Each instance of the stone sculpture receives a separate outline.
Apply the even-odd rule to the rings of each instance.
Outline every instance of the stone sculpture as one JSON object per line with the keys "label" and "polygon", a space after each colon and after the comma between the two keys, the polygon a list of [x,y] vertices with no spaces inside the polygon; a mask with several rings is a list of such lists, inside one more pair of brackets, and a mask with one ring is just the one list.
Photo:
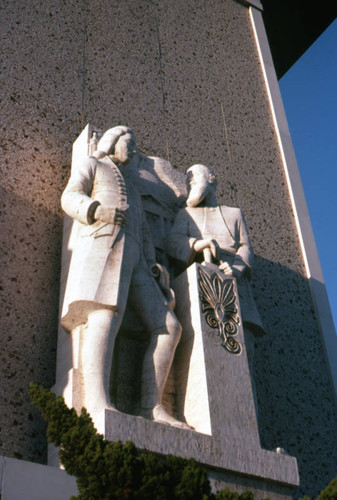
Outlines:
{"label": "stone sculpture", "polygon": [[[107,412],[107,429],[106,438],[111,441],[131,439],[138,448],[185,457],[192,457],[209,467],[257,477],[260,482],[266,477],[266,471],[272,471],[274,482],[285,472],[289,484],[298,481],[296,459],[261,449],[257,421],[256,402],[247,353],[247,337],[248,327],[258,335],[264,331],[251,294],[249,278],[253,255],[246,227],[241,211],[237,208],[218,206],[215,196],[216,183],[214,176],[207,167],[197,165],[187,172],[188,207],[178,212],[165,248],[169,251],[170,255],[189,267],[171,282],[176,295],[176,314],[182,326],[182,336],[176,351],[173,370],[176,378],[176,415],[192,427],[195,432],[188,432],[169,426],[159,426],[145,420],[114,412]],[[199,263],[205,251],[207,260],[212,262]],[[247,455],[246,463],[241,459]],[[242,292],[239,299],[238,287]],[[240,301],[242,306],[242,316],[240,312]]]}
{"label": "stone sculpture", "polygon": [[115,339],[120,328],[127,302],[134,308],[151,337],[143,362],[142,376],[141,413],[144,417],[183,428],[188,426],[169,415],[162,404],[163,391],[172,363],[176,347],[181,336],[181,327],[168,303],[169,288],[164,268],[156,263],[155,252],[148,225],[145,218],[139,192],[135,186],[141,155],[137,150],[135,137],[131,129],[119,125],[105,132],[99,142],[95,153],[86,159],[72,175],[62,196],[62,207],[69,216],[80,222],[74,254],[76,258],[76,272],[72,272],[70,285],[68,284],[68,309],[61,319],[62,326],[70,332],[82,325],[86,325],[81,348],[81,362],[84,387],[84,404],[91,415],[98,430],[104,433],[104,409],[117,410],[110,401],[109,390],[111,370]]}
{"label": "stone sculpture", "polygon": [[187,208],[179,210],[169,237],[167,250],[170,256],[181,262],[186,268],[193,263],[205,261],[214,264],[227,275],[235,277],[237,280],[241,312],[243,321],[245,341],[251,371],[254,348],[254,335],[261,336],[264,332],[262,323],[253,298],[250,282],[250,276],[253,263],[253,252],[243,214],[239,208],[220,206],[216,199],[216,178],[210,169],[203,165],[194,165],[187,170],[187,189],[188,193]]}

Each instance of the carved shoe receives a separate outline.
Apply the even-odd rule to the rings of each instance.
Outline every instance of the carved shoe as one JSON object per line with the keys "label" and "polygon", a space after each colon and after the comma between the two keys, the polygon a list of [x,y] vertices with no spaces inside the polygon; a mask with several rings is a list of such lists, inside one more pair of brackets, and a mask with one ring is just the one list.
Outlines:
{"label": "carved shoe", "polygon": [[158,404],[160,405],[155,406],[152,411],[153,420],[159,423],[161,423],[171,425],[178,428],[189,430],[194,430],[193,427],[192,427],[185,423],[179,421],[167,413],[167,412],[162,404]]}

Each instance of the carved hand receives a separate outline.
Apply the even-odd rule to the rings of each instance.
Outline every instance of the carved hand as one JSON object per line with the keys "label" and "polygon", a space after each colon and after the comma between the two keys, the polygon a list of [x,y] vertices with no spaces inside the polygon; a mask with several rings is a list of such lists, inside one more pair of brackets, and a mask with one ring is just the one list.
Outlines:
{"label": "carved hand", "polygon": [[219,259],[220,251],[220,249],[218,243],[213,239],[203,239],[199,240],[196,240],[194,244],[193,248],[197,253],[204,252],[202,251],[206,248],[210,248],[213,258],[217,260]]}
{"label": "carved hand", "polygon": [[223,262],[223,263],[219,265],[219,269],[223,270],[224,274],[228,275],[229,276],[234,276],[234,272],[232,268],[227,262]]}
{"label": "carved hand", "polygon": [[95,220],[100,220],[100,221],[121,226],[127,225],[127,212],[119,208],[101,205],[99,205],[95,211]]}
{"label": "carved hand", "polygon": [[223,270],[225,274],[229,276],[233,276],[238,279],[241,277],[242,273],[240,270],[233,267],[227,262],[224,262],[219,265],[219,269]]}

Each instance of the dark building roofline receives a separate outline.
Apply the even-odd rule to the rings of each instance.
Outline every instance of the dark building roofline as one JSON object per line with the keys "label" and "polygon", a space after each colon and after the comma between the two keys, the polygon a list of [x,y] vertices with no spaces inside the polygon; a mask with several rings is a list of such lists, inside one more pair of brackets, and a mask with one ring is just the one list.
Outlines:
{"label": "dark building roofline", "polygon": [[302,0],[261,0],[263,7],[263,18],[278,78],[279,80],[337,17],[337,0],[320,0],[320,2],[310,2]]}

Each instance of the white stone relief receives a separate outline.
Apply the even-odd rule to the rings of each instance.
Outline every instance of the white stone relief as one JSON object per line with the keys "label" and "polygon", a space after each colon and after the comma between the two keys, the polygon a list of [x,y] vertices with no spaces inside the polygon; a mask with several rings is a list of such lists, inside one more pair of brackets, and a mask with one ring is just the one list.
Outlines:
{"label": "white stone relief", "polygon": [[187,188],[188,192],[187,207],[179,211],[169,237],[167,250],[170,256],[183,263],[187,267],[194,262],[200,262],[204,261],[215,264],[217,268],[223,271],[225,275],[235,277],[238,281],[238,285],[241,309],[244,325],[252,329],[255,335],[263,335],[263,328],[260,316],[256,308],[249,281],[254,256],[243,214],[239,208],[220,206],[216,199],[216,178],[210,169],[203,165],[194,165],[187,170]]}
{"label": "white stone relief", "polygon": [[[188,267],[194,262],[204,262],[222,271],[226,275],[237,279],[238,292],[243,325],[245,344],[247,352],[256,411],[257,411],[257,401],[253,373],[254,337],[263,335],[264,331],[261,319],[256,307],[251,288],[250,279],[254,256],[243,214],[239,208],[228,207],[219,205],[216,198],[216,179],[212,171],[206,166],[198,164],[189,168],[187,172],[187,187],[188,195],[186,208],[179,211],[176,218],[168,240],[167,250],[170,256],[176,259]],[[232,352],[239,354],[241,351],[241,347],[234,337],[228,336],[229,343],[225,340],[223,345],[232,348]],[[224,324],[221,324],[220,329],[224,330]]]}
{"label": "white stone relief", "polygon": [[[173,406],[164,402],[164,391],[181,334],[181,326],[174,313],[174,297],[167,268],[169,264],[168,254],[185,266],[204,260],[227,275],[237,278],[248,356],[252,357],[254,339],[251,330],[260,335],[263,330],[250,288],[249,279],[253,255],[244,219],[239,209],[218,205],[215,196],[216,179],[206,166],[196,165],[187,170],[187,177],[175,171],[167,160],[149,157],[138,151],[134,134],[128,127],[120,126],[108,130],[103,134],[99,131],[88,140],[88,151],[91,156],[75,154],[71,176],[62,197],[62,206],[67,215],[75,221],[70,241],[71,257],[60,324],[70,335],[72,346],[72,368],[68,373],[67,381],[60,390],[77,409],[84,405],[91,415],[98,430],[103,433],[105,428],[105,410],[119,411],[111,400],[111,385],[116,374],[112,367],[117,336],[150,338],[142,363],[138,415],[181,428],[190,428],[184,421],[184,414],[178,411],[178,421],[174,415]],[[218,334],[225,350],[240,355],[242,347],[232,331],[224,328],[241,322],[239,312],[229,301],[227,305],[233,317],[222,320],[216,313]],[[202,301],[200,289],[201,275],[199,271],[199,301],[205,314],[210,312],[214,304],[208,304],[209,297]],[[180,209],[186,197],[185,180],[187,180],[187,208]],[[220,295],[231,284],[228,280],[224,285]]]}
{"label": "white stone relief", "polygon": [[[161,227],[165,212],[165,205],[177,200],[180,193],[171,180],[171,186],[160,181],[160,173],[164,174],[165,161],[146,157],[138,152],[133,132],[127,127],[120,126],[107,130],[101,138],[93,155],[82,160],[73,171],[62,197],[62,205],[65,212],[78,223],[66,289],[66,299],[68,306],[62,315],[61,323],[64,328],[76,336],[80,329],[80,339],[78,367],[83,386],[80,404],[86,407],[99,431],[104,433],[104,409],[117,410],[110,399],[110,379],[115,340],[121,326],[127,303],[131,304],[151,338],[145,353],[141,378],[141,416],[183,428],[189,427],[171,416],[162,404],[163,392],[181,333],[181,327],[172,310],[172,296],[168,283],[167,273],[163,265],[157,265],[155,251],[142,205],[141,196],[151,198],[147,203],[147,210],[154,212]],[[157,232],[161,241],[167,235],[168,229],[159,227]],[[169,216],[173,218],[175,212],[171,209]],[[94,139],[89,147],[96,148]]]}

